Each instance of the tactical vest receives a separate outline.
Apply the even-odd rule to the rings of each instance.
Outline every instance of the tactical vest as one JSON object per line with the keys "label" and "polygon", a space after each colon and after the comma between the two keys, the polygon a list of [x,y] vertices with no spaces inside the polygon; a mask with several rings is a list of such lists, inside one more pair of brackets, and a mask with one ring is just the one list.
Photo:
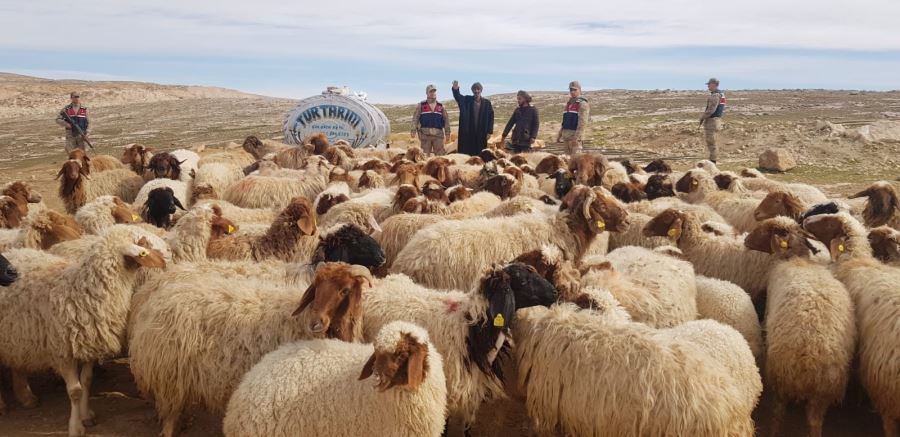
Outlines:
{"label": "tactical vest", "polygon": [[712,118],[721,117],[723,116],[726,105],[726,99],[725,95],[723,91],[717,91],[720,95],[720,99],[716,109],[710,117]]}
{"label": "tactical vest", "polygon": [[574,102],[567,103],[565,107],[565,111],[563,115],[562,128],[568,130],[576,130],[578,126],[578,114],[580,107],[580,103],[587,101],[579,96]]}
{"label": "tactical vest", "polygon": [[82,131],[86,131],[88,126],[87,115],[87,107],[81,106],[76,112],[72,105],[67,105],[64,109],[65,112],[74,123],[80,127]]}
{"label": "tactical vest", "polygon": [[436,102],[434,108],[431,107],[426,100],[421,103],[421,112],[419,117],[420,127],[423,128],[430,128],[443,129],[445,125],[444,109],[442,104],[440,102]]}

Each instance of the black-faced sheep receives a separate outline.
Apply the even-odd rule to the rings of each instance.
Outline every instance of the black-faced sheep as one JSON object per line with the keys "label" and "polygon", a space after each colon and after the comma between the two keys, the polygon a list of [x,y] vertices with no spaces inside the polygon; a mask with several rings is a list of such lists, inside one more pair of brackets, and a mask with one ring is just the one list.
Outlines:
{"label": "black-faced sheep", "polygon": [[352,224],[336,225],[336,229],[329,230],[320,235],[320,241],[311,260],[312,264],[341,261],[354,265],[360,265],[372,269],[378,268],[384,264],[386,259],[385,254],[378,242],[359,227]]}
{"label": "black-faced sheep", "polygon": [[9,286],[17,280],[18,274],[13,265],[0,253],[0,286],[6,287]]}
{"label": "black-faced sheep", "polygon": [[152,189],[151,190],[142,208],[141,213],[142,218],[147,222],[164,229],[168,229],[171,225],[171,215],[176,213],[176,208],[185,209],[170,187]]}

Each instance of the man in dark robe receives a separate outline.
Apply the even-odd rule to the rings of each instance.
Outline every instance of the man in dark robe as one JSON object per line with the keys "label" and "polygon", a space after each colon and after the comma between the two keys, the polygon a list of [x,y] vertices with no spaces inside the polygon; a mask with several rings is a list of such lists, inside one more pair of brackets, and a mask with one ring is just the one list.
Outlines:
{"label": "man in dark robe", "polygon": [[459,107],[458,153],[476,156],[487,147],[487,141],[493,133],[494,123],[494,112],[490,101],[481,96],[483,88],[481,84],[477,82],[470,87],[474,95],[470,96],[460,94],[458,81],[453,81],[452,88],[454,97]]}

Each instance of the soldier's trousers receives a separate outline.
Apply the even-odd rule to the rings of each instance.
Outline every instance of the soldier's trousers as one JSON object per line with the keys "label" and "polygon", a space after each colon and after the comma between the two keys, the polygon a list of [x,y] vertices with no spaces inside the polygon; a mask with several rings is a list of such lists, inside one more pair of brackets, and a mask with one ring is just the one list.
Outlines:
{"label": "soldier's trousers", "polygon": [[76,149],[86,150],[87,145],[82,136],[78,135],[79,136],[72,135],[67,132],[66,137],[66,141],[65,150],[67,154],[70,153]]}
{"label": "soldier's trousers", "polygon": [[583,147],[583,143],[582,139],[578,138],[577,134],[575,130],[563,129],[561,132],[560,136],[563,143],[566,147],[566,153],[570,156],[581,152]]}
{"label": "soldier's trousers", "polygon": [[446,154],[443,143],[444,137],[442,136],[421,135],[420,133],[419,137],[422,149],[424,153],[428,154],[433,153],[438,156]]}
{"label": "soldier's trousers", "polygon": [[716,117],[714,118],[709,118],[704,121],[705,140],[709,153],[709,159],[713,161],[717,161],[717,133],[721,128],[721,117]]}

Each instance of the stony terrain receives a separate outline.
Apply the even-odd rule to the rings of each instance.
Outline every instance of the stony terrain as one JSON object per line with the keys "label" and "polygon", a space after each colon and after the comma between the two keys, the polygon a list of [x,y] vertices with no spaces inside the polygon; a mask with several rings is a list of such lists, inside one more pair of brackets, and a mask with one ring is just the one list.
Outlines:
{"label": "stony terrain", "polygon": [[[282,119],[296,101],[260,97],[217,88],[170,86],[140,83],[53,81],[0,73],[0,95],[6,103],[0,111],[0,184],[17,179],[27,179],[43,193],[50,207],[62,208],[55,195],[57,183],[53,179],[62,160],[62,131],[53,121],[56,113],[66,102],[69,89],[81,90],[83,103],[92,110],[93,138],[98,153],[121,155],[121,145],[138,142],[160,149],[205,147],[209,150],[231,147],[234,153],[242,153],[236,145],[249,133],[268,138],[279,137]],[[876,179],[894,180],[900,173],[900,92],[881,93],[807,90],[781,91],[728,91],[729,108],[722,137],[724,169],[755,166],[758,154],[769,147],[784,147],[795,153],[800,165],[789,172],[771,177],[816,183],[832,194],[845,194]],[[593,107],[588,145],[613,157],[667,158],[683,169],[706,154],[697,120],[705,95],[700,91],[640,91],[610,90],[586,93]],[[90,435],[113,436],[151,436],[159,432],[152,405],[137,394],[125,360],[106,363],[97,376],[91,399],[99,422]],[[33,386],[43,405],[37,409],[27,411],[12,404],[9,414],[0,418],[0,437],[28,435],[65,436],[68,407],[64,385],[58,377],[32,377]],[[827,436],[879,436],[880,423],[857,383],[853,383],[842,406],[829,411],[825,427]],[[543,119],[540,138],[551,142],[560,124],[564,93],[534,92],[535,102]],[[381,106],[392,122],[391,144],[406,146],[413,105]],[[182,436],[218,436],[219,427],[214,418],[199,414]],[[514,94],[490,96],[497,108],[496,131],[500,130],[514,107]],[[489,407],[482,412],[497,419],[491,425],[524,423],[521,416],[506,416]],[[804,430],[802,410],[792,409],[788,417],[788,434]],[[755,415],[764,436],[770,399],[767,394]],[[0,371],[0,391],[11,401],[8,375]]]}

